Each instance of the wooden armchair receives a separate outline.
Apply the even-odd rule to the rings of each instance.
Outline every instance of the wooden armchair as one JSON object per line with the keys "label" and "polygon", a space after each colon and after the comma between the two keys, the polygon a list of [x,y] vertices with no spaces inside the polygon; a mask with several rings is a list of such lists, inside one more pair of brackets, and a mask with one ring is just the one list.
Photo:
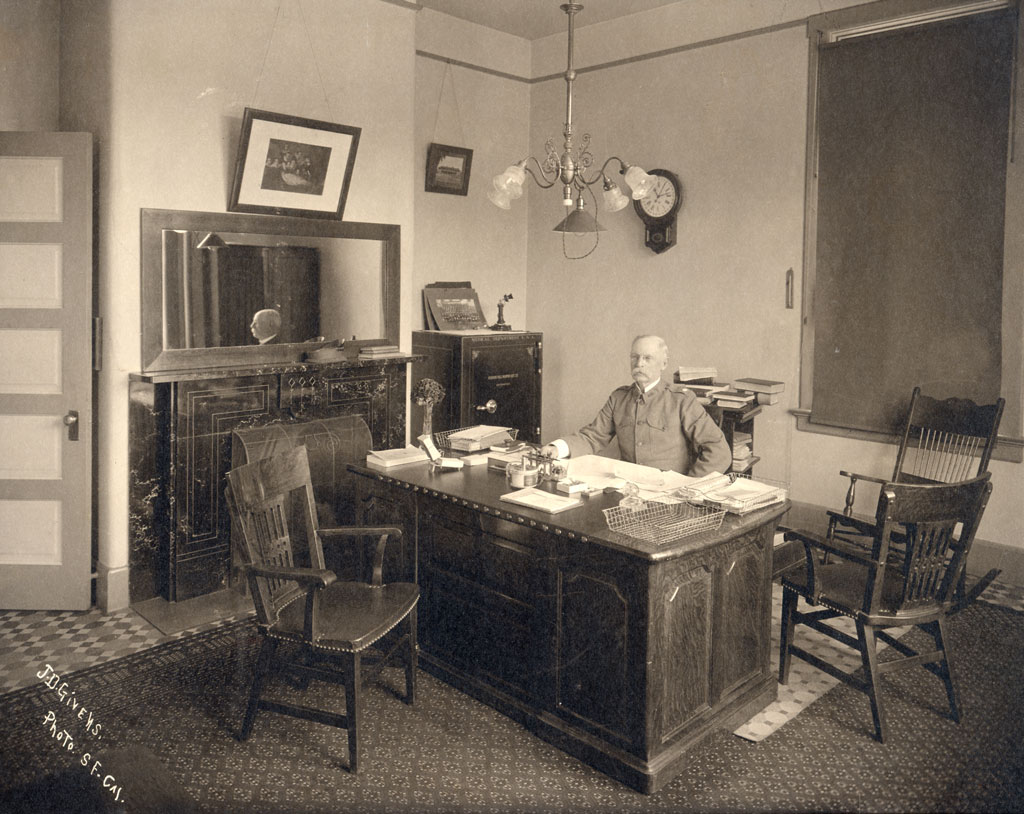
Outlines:
{"label": "wooden armchair", "polygon": [[[850,479],[842,512],[828,511],[830,525],[839,528],[849,535],[862,535],[868,545],[876,527],[869,519],[854,517],[854,505],[858,480],[875,484],[896,483],[921,484],[954,483],[976,477],[987,471],[995,444],[1005,401],[1000,397],[995,403],[979,406],[970,400],[955,398],[941,400],[922,395],[920,387],[915,387],[912,393],[908,414],[901,436],[892,478],[886,479],[841,470],[839,474]],[[1000,572],[996,569],[987,574],[967,592],[965,583],[967,571],[962,571],[957,582],[957,608],[964,607],[980,595]],[[895,529],[893,541],[900,545],[903,541],[902,531]]]}
{"label": "wooden armchair", "polygon": [[[416,607],[420,593],[415,583],[383,582],[383,560],[387,541],[402,537],[400,529],[387,527],[318,528],[306,447],[301,446],[239,467],[228,472],[227,502],[242,532],[248,562],[245,567],[256,610],[258,627],[263,638],[240,738],[248,739],[260,708],[347,729],[350,771],[358,771],[358,739],[362,685],[396,655],[404,662],[406,702],[414,703],[416,660]],[[298,679],[302,688],[313,678],[345,685],[345,715],[262,698],[265,680],[271,670]],[[370,583],[340,581],[324,564],[323,541],[369,537],[377,539]],[[372,651],[378,656],[367,673],[363,673],[363,656]],[[300,516],[302,528],[294,528],[293,518]]]}
{"label": "wooden armchair", "polygon": [[[802,542],[805,549],[805,569],[793,568],[784,574],[779,682],[786,685],[793,654],[869,695],[877,740],[884,741],[887,731],[880,684],[881,674],[919,664],[943,679],[953,719],[959,722],[960,709],[945,626],[955,586],[991,493],[990,474],[986,473],[975,479],[948,485],[883,484],[877,507],[870,551],[849,543],[831,524],[825,537],[801,530],[786,531],[785,540]],[[852,676],[795,644],[795,628],[802,623],[860,652],[866,678]],[[887,628],[915,625],[932,635],[935,649],[918,653],[886,632]],[[841,616],[853,618],[857,631],[856,639],[826,622]],[[903,658],[879,662],[876,649],[879,638],[895,649]],[[893,529],[904,528],[904,546],[896,562],[890,557]],[[807,603],[824,606],[822,610],[798,611],[801,596]],[[832,555],[834,560],[823,564],[813,555],[814,548]],[[962,524],[959,537],[955,536],[958,524]]]}

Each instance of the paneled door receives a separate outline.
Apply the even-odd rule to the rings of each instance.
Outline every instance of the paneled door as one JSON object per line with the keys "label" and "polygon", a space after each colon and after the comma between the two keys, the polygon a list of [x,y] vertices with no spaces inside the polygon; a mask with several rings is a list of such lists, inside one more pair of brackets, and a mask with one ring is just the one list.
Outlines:
{"label": "paneled door", "polygon": [[91,604],[91,481],[93,360],[92,137],[87,133],[0,133],[0,609],[86,610]]}

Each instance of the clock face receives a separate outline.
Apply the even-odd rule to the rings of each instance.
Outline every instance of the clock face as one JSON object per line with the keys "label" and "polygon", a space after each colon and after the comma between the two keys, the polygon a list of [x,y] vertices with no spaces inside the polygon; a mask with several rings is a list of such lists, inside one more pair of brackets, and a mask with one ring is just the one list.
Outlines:
{"label": "clock face", "polygon": [[654,183],[650,192],[637,202],[644,216],[653,219],[659,219],[667,216],[677,210],[678,198],[678,189],[671,179],[663,175],[654,175]]}

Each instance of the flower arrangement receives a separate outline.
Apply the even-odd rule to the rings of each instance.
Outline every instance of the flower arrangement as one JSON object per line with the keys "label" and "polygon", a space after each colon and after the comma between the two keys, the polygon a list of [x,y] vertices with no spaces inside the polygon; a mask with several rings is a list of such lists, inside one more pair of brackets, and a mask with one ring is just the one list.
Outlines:
{"label": "flower arrangement", "polygon": [[427,406],[432,407],[444,400],[446,394],[442,385],[435,380],[430,378],[423,378],[417,382],[412,392],[412,398],[418,406]]}
{"label": "flower arrangement", "polygon": [[423,378],[418,381],[412,391],[411,395],[415,404],[424,408],[423,417],[423,435],[429,435],[432,431],[432,415],[433,407],[444,399],[446,394],[443,386],[435,380],[430,378]]}

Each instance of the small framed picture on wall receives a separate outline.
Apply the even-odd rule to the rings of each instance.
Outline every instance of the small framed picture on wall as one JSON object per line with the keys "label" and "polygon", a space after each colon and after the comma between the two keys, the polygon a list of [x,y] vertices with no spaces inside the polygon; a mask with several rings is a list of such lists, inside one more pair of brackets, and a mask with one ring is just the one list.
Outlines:
{"label": "small framed picture on wall", "polygon": [[436,143],[431,143],[428,149],[426,169],[425,191],[466,196],[468,191],[473,151],[471,149]]}

